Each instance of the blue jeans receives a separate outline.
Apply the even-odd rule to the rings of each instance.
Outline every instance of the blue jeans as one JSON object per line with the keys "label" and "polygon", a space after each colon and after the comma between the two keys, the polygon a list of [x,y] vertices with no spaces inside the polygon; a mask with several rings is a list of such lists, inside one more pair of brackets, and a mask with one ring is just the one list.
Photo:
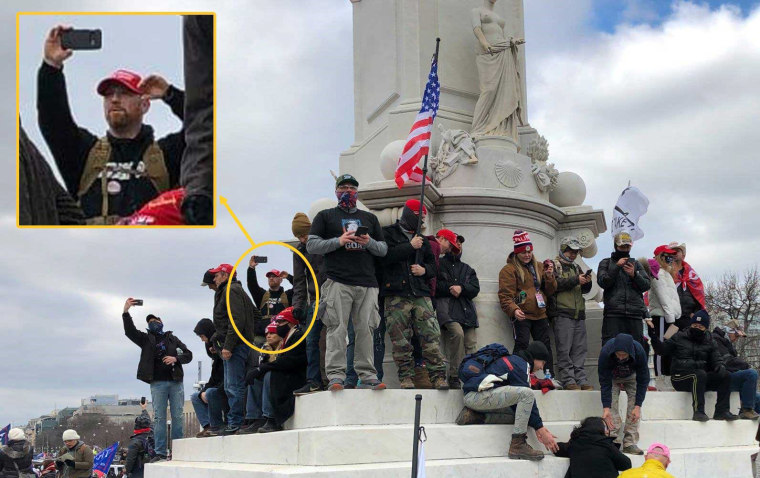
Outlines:
{"label": "blue jeans", "polygon": [[383,370],[383,363],[385,352],[385,342],[386,324],[384,312],[384,297],[379,297],[379,305],[380,321],[374,335],[374,363],[377,373],[378,380],[382,381],[384,373]]}
{"label": "blue jeans", "polygon": [[168,381],[157,381],[150,384],[151,395],[154,417],[154,426],[155,450],[157,455],[167,456],[167,406],[170,407],[172,427],[171,435],[171,439],[179,439],[183,437],[183,422],[184,390],[182,382]]}
{"label": "blue jeans", "polygon": [[223,365],[224,369],[224,388],[227,396],[230,409],[227,418],[229,427],[240,427],[243,421],[246,405],[246,387],[245,382],[246,368],[246,364],[248,356],[248,347],[244,343],[235,347],[229,360],[224,361]]}
{"label": "blue jeans", "polygon": [[740,402],[742,408],[755,409],[756,405],[756,401],[758,373],[755,369],[747,369],[734,372],[731,373],[731,381],[730,390],[740,392]]}
{"label": "blue jeans", "polygon": [[227,415],[229,411],[229,406],[227,402],[227,397],[223,390],[219,388],[210,388],[206,390],[206,399],[208,402],[208,419],[210,428],[215,429],[223,428],[225,424],[225,415]]}
{"label": "blue jeans", "polygon": [[[322,329],[325,327],[321,320],[315,320],[314,324],[306,339],[307,367],[307,378],[310,382],[321,385],[322,379],[320,369],[320,354],[319,343]],[[358,382],[358,376],[353,366],[354,356],[354,349],[355,335],[352,321],[348,322],[348,336],[349,342],[347,348],[347,358],[346,379],[345,383],[356,385]],[[312,303],[307,311],[307,318],[311,318],[314,306]],[[308,328],[308,323],[303,326]]]}
{"label": "blue jeans", "polygon": [[205,428],[209,426],[209,415],[208,406],[200,397],[200,392],[196,392],[191,395],[190,399],[197,417],[198,421],[202,428]]}
{"label": "blue jeans", "polygon": [[256,380],[253,385],[247,385],[246,412],[245,416],[246,420],[253,420],[262,418],[261,402],[256,397],[261,395],[261,388],[260,381]]}

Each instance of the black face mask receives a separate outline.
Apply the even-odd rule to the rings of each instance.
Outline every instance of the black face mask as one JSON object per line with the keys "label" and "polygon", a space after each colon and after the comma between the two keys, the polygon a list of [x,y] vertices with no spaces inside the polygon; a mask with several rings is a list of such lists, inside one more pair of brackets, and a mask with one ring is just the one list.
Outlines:
{"label": "black face mask", "polygon": [[285,325],[281,325],[277,326],[277,332],[276,330],[277,335],[284,339],[285,338],[286,338],[290,330],[290,326],[286,324]]}
{"label": "black face mask", "polygon": [[689,328],[687,333],[690,338],[696,341],[701,341],[704,337],[705,333],[701,330],[696,328]]}
{"label": "black face mask", "polygon": [[410,208],[404,207],[399,221],[401,225],[405,230],[410,231],[416,231],[419,218]]}
{"label": "black face mask", "polygon": [[611,259],[615,262],[616,262],[622,258],[627,258],[631,257],[629,252],[616,250],[612,255]]}

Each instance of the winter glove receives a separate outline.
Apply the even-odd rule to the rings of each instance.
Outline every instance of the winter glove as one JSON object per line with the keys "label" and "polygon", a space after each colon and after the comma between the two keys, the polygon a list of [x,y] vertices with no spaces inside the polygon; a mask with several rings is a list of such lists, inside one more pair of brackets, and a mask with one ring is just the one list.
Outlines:
{"label": "winter glove", "polygon": [[75,466],[75,462],[72,460],[68,459],[64,461],[65,465],[71,468],[74,468]]}
{"label": "winter glove", "polygon": [[255,367],[253,368],[247,372],[246,377],[246,383],[249,385],[253,385],[255,380],[260,378],[263,374],[260,368],[259,367]]}
{"label": "winter glove", "polygon": [[724,365],[722,364],[721,364],[717,366],[714,371],[718,374],[722,374],[727,373],[727,371]]}
{"label": "winter glove", "polygon": [[213,225],[213,203],[211,198],[200,195],[193,195],[185,198],[182,204],[182,211],[185,221],[189,225]]}
{"label": "winter glove", "polygon": [[301,322],[302,322],[306,319],[306,315],[304,310],[299,308],[295,308],[297,309],[293,309],[293,314],[294,318],[295,318]]}

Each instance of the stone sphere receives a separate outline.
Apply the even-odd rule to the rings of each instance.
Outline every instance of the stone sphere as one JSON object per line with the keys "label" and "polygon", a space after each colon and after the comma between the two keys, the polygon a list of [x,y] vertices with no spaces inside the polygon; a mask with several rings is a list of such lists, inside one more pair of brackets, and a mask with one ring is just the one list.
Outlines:
{"label": "stone sphere", "polygon": [[550,193],[550,202],[556,206],[561,207],[570,207],[583,205],[586,195],[586,187],[582,178],[576,173],[566,171],[560,173],[558,177],[558,183],[556,189]]}
{"label": "stone sphere", "polygon": [[386,180],[393,180],[395,177],[395,171],[398,163],[398,159],[402,152],[405,144],[405,140],[396,140],[386,145],[380,154],[380,169],[383,176]]}
{"label": "stone sphere", "polygon": [[589,259],[595,257],[598,252],[598,246],[596,241],[595,240],[588,246],[583,248],[581,252],[581,257]]}

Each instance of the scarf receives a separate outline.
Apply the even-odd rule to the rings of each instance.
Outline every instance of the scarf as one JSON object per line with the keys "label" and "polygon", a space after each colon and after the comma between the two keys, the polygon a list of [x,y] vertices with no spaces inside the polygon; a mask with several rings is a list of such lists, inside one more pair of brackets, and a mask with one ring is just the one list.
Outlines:
{"label": "scarf", "polygon": [[688,289],[704,310],[705,306],[705,295],[703,282],[696,272],[687,262],[683,261],[683,270],[677,274],[677,279],[676,286],[680,287],[684,290]]}
{"label": "scarf", "polygon": [[349,210],[355,208],[357,203],[358,191],[347,191],[340,193],[336,191],[336,196],[338,200],[338,206],[343,209]]}

